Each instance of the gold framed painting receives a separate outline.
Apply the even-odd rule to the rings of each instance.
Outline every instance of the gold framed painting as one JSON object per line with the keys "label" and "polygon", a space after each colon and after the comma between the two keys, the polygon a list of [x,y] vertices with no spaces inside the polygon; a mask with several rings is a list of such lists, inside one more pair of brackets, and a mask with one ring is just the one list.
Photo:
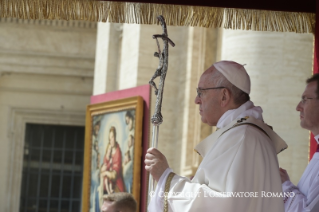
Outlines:
{"label": "gold framed painting", "polygon": [[132,194],[137,202],[140,203],[140,190],[142,145],[143,99],[139,96],[96,104],[88,105],[86,113],[85,142],[83,184],[82,207],[82,212],[100,212],[101,206],[103,202],[103,196],[115,192],[127,192]]}

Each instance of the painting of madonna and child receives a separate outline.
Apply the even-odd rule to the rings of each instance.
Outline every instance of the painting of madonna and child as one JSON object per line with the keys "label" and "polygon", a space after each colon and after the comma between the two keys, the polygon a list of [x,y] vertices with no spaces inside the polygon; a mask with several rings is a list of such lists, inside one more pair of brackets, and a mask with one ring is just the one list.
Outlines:
{"label": "painting of madonna and child", "polygon": [[[119,111],[96,115],[92,116],[92,134],[91,165],[91,180],[90,193],[90,212],[101,212],[100,208],[103,200],[102,196],[116,192],[123,192],[134,193],[133,190],[137,185],[139,188],[140,173],[134,173],[134,170],[139,172],[140,172],[141,156],[141,140],[137,146],[135,137],[136,133],[136,110],[133,109]],[[139,167],[135,170],[134,165]]]}

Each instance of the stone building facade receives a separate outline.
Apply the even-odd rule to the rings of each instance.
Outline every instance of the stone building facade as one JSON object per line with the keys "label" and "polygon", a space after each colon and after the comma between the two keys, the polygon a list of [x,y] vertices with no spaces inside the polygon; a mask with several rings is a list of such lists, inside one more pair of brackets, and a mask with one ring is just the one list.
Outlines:
{"label": "stone building facade", "polygon": [[96,23],[73,21],[57,21],[1,19],[0,24],[0,120],[0,165],[1,169],[0,176],[0,211],[18,212],[20,199],[22,171],[24,153],[25,125],[28,123],[84,126],[86,106],[90,101],[93,84],[96,37]]}

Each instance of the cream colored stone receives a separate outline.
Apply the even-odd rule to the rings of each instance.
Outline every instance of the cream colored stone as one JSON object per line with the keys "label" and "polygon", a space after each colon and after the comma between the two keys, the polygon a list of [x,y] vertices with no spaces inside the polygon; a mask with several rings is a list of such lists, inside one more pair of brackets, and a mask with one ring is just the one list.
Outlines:
{"label": "cream colored stone", "polygon": [[63,21],[57,22],[28,22],[24,21],[18,22],[1,19],[0,38],[1,45],[0,50],[0,164],[1,171],[0,176],[0,211],[6,211],[15,212],[19,211],[20,192],[22,171],[24,139],[25,123],[57,124],[85,126],[86,105],[90,103],[93,87],[94,59],[96,35],[96,28],[89,24],[81,22],[67,22]]}
{"label": "cream colored stone", "polygon": [[137,85],[138,65],[139,54],[140,30],[141,25],[131,24],[123,24],[123,33],[121,55],[120,64],[119,89],[124,89],[134,87]]}
{"label": "cream colored stone", "polygon": [[95,69],[94,76],[94,90],[93,94],[95,95],[117,90],[118,88],[118,77],[117,77],[119,69],[119,65],[118,61],[120,56],[121,49],[121,42],[122,24],[104,23],[100,22],[98,24],[97,41],[98,45],[96,45]]}

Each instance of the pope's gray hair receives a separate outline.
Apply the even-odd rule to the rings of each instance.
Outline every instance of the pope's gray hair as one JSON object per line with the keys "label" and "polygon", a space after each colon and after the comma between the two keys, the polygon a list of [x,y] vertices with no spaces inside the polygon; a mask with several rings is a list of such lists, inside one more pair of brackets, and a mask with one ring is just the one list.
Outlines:
{"label": "pope's gray hair", "polygon": [[216,69],[214,67],[214,71],[211,73],[210,78],[212,83],[217,87],[224,87],[228,89],[232,95],[234,99],[234,103],[237,105],[241,105],[250,100],[250,98],[249,94],[246,93],[238,88],[227,80],[227,78],[220,72]]}

